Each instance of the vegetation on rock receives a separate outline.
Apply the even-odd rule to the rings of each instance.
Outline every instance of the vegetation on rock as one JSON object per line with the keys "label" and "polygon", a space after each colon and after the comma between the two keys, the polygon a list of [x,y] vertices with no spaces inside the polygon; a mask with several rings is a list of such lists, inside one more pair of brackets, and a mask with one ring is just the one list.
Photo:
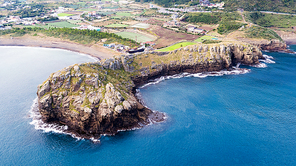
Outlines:
{"label": "vegetation on rock", "polygon": [[270,14],[258,12],[251,12],[245,14],[250,21],[258,25],[265,27],[270,27],[287,28],[291,28],[292,26],[296,26],[296,16],[292,15],[271,14]]}
{"label": "vegetation on rock", "polygon": [[133,40],[125,38],[122,37],[113,33],[99,32],[95,30],[81,30],[69,28],[48,28],[50,29],[38,28],[25,27],[23,28],[14,28],[10,30],[2,31],[1,30],[0,35],[12,34],[14,36],[22,36],[26,34],[35,33],[37,32],[42,33],[48,36],[52,36],[52,37],[69,39],[70,40],[81,43],[86,43],[97,42],[101,40],[102,39],[108,39],[107,42],[111,40],[121,44],[133,47],[138,45],[138,43]]}
{"label": "vegetation on rock", "polygon": [[275,39],[282,41],[283,41],[282,39],[277,33],[270,29],[258,26],[253,26],[249,28],[244,32],[246,33],[246,37],[253,38],[257,38],[266,39],[270,40]]}
{"label": "vegetation on rock", "polygon": [[120,130],[124,130],[138,127],[149,122],[149,118],[155,121],[163,121],[163,115],[159,113],[151,111],[138,102],[134,94],[134,89],[152,78],[184,72],[194,73],[198,72],[215,71],[229,68],[237,63],[251,64],[258,63],[258,59],[263,57],[258,48],[247,45],[233,45],[229,43],[227,44],[215,44],[186,46],[170,52],[151,52],[139,53],[135,55],[123,55],[119,57],[103,60],[99,62],[79,64],[74,65],[52,74],[44,83],[38,86],[38,98],[39,110],[42,116],[43,121],[50,123],[56,123],[68,126],[70,132],[86,138],[95,137],[100,137],[101,134],[115,134]]}
{"label": "vegetation on rock", "polygon": [[217,29],[219,34],[222,34],[227,33],[231,31],[237,30],[243,26],[247,24],[239,23],[241,22],[227,21],[222,21],[219,25]]}

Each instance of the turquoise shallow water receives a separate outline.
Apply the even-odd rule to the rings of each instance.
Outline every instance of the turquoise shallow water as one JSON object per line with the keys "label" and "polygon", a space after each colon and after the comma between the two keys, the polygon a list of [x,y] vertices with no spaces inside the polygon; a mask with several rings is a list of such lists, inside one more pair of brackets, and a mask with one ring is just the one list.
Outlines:
{"label": "turquoise shallow water", "polygon": [[[150,85],[139,89],[143,100],[149,108],[166,113],[168,117],[165,122],[148,126],[140,130],[120,133],[113,137],[101,137],[101,143],[95,144],[88,140],[78,140],[67,135],[37,130],[30,124],[32,120],[29,115],[32,103],[36,96],[37,85],[43,82],[50,74],[71,64],[92,61],[94,59],[71,52],[60,50],[36,48],[0,47],[0,141],[0,165],[296,165],[296,55],[281,53],[264,53],[274,57],[275,64],[267,64],[267,68],[258,68],[248,67],[252,72],[241,75],[228,75],[216,77],[197,78],[193,77],[166,80],[154,85]],[[296,46],[291,46],[292,49],[296,50]]]}

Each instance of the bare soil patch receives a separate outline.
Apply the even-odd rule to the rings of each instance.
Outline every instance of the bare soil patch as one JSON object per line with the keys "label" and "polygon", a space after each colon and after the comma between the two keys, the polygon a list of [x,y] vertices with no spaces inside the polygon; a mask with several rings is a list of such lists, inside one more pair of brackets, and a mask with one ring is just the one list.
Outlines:
{"label": "bare soil patch", "polygon": [[47,37],[42,35],[38,36],[34,36],[27,35],[20,37],[15,37],[11,38],[10,36],[1,36],[0,39],[0,46],[23,46],[36,47],[55,48],[64,49],[89,55],[90,55],[99,59],[111,58],[114,55],[120,55],[120,53],[104,47],[99,44],[91,43],[90,43],[86,45],[73,42],[74,41],[64,40],[59,38]]}
{"label": "bare soil patch", "polygon": [[201,36],[195,35],[194,35],[183,33],[178,33],[174,31],[160,27],[160,26],[155,25],[153,26],[152,27],[148,29],[160,37],[154,42],[156,43],[155,48],[159,48],[171,45],[172,44],[176,43],[180,41],[192,41],[200,37]]}
{"label": "bare soil patch", "polygon": [[155,19],[151,18],[153,19],[150,19],[143,22],[151,25],[155,25],[162,26],[164,22],[164,21],[159,20]]}

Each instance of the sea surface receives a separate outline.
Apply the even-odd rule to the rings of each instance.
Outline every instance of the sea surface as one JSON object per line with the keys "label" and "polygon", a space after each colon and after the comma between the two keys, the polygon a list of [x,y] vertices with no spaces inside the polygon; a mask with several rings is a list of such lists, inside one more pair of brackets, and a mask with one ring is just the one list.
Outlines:
{"label": "sea surface", "polygon": [[[37,86],[47,79],[51,73],[73,64],[94,61],[94,59],[84,55],[68,51],[55,49],[14,47],[0,47],[0,165],[27,165],[31,166],[48,165],[61,165],[65,166],[82,165],[169,165],[296,165],[296,55],[283,53],[263,53],[270,56],[268,63],[264,62],[259,67],[239,66],[248,69],[244,74],[234,74],[223,72],[212,74],[198,74],[180,78],[162,79],[138,89],[139,95],[147,107],[167,114],[167,118],[165,122],[150,125],[136,131],[121,132],[115,136],[108,136],[100,138],[100,143],[95,143],[90,140],[77,139],[69,135],[53,132],[54,130],[41,130],[33,123],[32,108],[36,96]],[[291,49],[296,50],[296,46],[291,46]]]}

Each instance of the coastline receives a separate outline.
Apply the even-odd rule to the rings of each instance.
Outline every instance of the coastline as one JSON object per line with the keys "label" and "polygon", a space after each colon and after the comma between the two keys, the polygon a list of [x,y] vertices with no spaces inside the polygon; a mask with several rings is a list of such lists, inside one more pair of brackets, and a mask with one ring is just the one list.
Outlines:
{"label": "coastline", "polygon": [[16,37],[12,38],[4,37],[0,37],[0,46],[17,46],[30,47],[34,47],[51,48],[62,49],[79,53],[84,54],[91,56],[100,60],[113,57],[113,55],[120,54],[116,52],[103,47],[103,46],[97,44],[93,44],[85,45],[70,41],[66,41],[64,40],[51,37],[42,38],[42,37],[25,36],[23,37]]}

